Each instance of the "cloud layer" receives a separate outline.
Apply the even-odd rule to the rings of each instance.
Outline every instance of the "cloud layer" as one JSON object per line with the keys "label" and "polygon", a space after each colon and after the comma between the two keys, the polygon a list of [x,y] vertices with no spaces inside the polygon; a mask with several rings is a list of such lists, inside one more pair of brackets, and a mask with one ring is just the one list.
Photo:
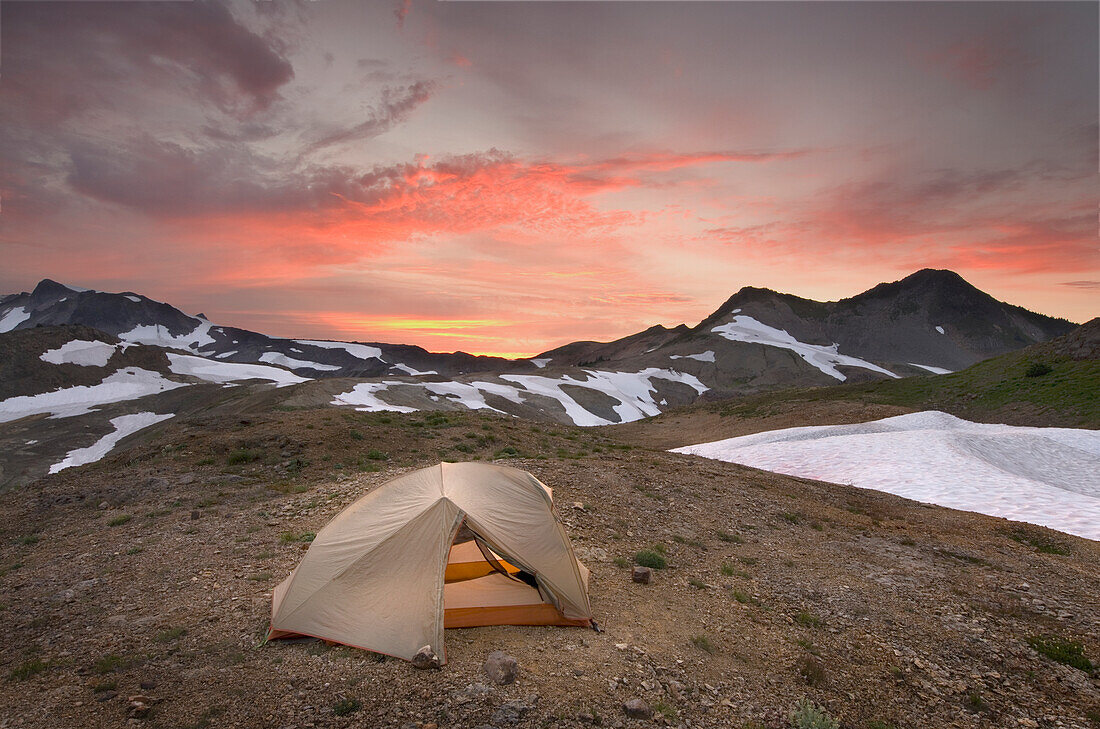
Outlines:
{"label": "cloud layer", "polygon": [[1000,298],[1077,320],[1091,317],[1100,265],[1097,242],[1097,10],[1088,4],[795,5],[791,4],[593,5],[329,2],[294,5],[199,1],[186,3],[6,3],[0,6],[4,65],[0,86],[0,238],[5,260],[0,291],[25,289],[44,276],[105,288],[131,289],[200,309],[224,322],[292,336],[396,340],[442,349],[529,354],[573,339],[618,337],[650,324],[698,320],[742,284],[763,285],[833,299],[925,266],[951,267]]}

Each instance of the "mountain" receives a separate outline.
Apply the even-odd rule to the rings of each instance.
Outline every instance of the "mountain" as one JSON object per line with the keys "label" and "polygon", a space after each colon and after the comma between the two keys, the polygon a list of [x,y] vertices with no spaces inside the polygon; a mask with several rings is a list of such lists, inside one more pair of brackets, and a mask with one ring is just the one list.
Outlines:
{"label": "mountain", "polygon": [[774,389],[778,386],[817,385],[959,370],[982,360],[1068,333],[1076,325],[996,300],[951,271],[924,269],[896,282],[881,284],[863,293],[834,302],[820,302],[762,288],[744,287],[696,326],[668,329],[658,326],[609,343],[577,342],[542,353],[538,359],[560,366],[596,366],[623,369],[667,365],[670,358],[678,361],[675,366],[696,375],[711,388],[710,398]]}
{"label": "mountain", "polygon": [[818,302],[764,289],[743,288],[697,326],[653,327],[613,342],[574,342],[529,359],[511,360],[457,353],[434,353],[408,345],[277,338],[212,322],[133,292],[109,293],[76,288],[45,279],[31,292],[0,297],[0,450],[0,484],[24,482],[48,471],[101,456],[123,439],[166,418],[204,411],[251,412],[280,407],[309,408],[348,406],[360,411],[477,411],[588,427],[640,420],[691,403],[789,388],[892,380],[949,371],[1068,332],[1074,325],[994,300],[951,272],[926,270],[839,302]]}
{"label": "mountain", "polygon": [[436,354],[415,346],[372,343],[367,344],[278,338],[238,328],[214,325],[202,315],[190,316],[170,305],[131,292],[109,293],[67,286],[45,278],[31,291],[0,298],[0,332],[44,326],[82,325],[113,335],[128,343],[152,345],[181,350],[227,362],[248,363],[260,362],[281,366],[308,377],[379,377],[389,375],[439,374],[448,375],[505,369],[537,370],[534,365],[493,357],[477,356],[464,353]]}

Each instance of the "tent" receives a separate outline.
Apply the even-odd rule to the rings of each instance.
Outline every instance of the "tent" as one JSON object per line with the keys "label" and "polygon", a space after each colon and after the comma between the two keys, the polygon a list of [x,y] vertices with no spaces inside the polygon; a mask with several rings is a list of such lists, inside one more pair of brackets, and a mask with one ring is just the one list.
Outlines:
{"label": "tent", "polygon": [[343,510],[318,533],[301,562],[274,591],[270,637],[312,636],[409,660],[426,644],[445,660],[443,628],[495,625],[593,625],[587,590],[588,571],[577,559],[552,504],[552,491],[525,470],[480,463],[443,463],[390,480]]}

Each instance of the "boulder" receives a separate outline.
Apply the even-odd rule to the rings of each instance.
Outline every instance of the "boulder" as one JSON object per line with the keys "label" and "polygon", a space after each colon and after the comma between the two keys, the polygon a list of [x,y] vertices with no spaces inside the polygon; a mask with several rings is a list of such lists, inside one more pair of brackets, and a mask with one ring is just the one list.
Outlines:
{"label": "boulder", "polygon": [[627,717],[637,719],[650,719],[653,715],[653,710],[645,701],[640,698],[633,698],[623,703],[623,710]]}
{"label": "boulder", "polygon": [[510,684],[514,682],[518,673],[518,663],[515,658],[500,651],[491,652],[483,665],[483,670],[490,680],[499,685]]}
{"label": "boulder", "polygon": [[642,566],[636,565],[632,567],[631,576],[633,582],[643,584],[649,584],[652,580],[652,569]]}
{"label": "boulder", "polygon": [[422,670],[433,669],[437,669],[441,667],[441,662],[438,656],[432,649],[430,645],[426,645],[419,649],[412,659],[412,664],[414,668]]}

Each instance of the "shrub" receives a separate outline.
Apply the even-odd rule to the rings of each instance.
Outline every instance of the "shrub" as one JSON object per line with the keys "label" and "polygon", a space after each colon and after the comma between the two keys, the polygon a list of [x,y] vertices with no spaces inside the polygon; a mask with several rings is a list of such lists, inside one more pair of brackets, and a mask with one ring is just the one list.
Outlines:
{"label": "shrub", "polygon": [[1052,660],[1076,668],[1085,672],[1090,673],[1094,670],[1094,666],[1088,658],[1084,656],[1084,647],[1082,643],[1054,635],[1029,637],[1027,642],[1035,651]]}
{"label": "shrub", "polygon": [[93,671],[98,674],[105,674],[113,672],[126,665],[126,660],[120,656],[113,654],[107,654],[96,661],[93,665]]}
{"label": "shrub", "polygon": [[663,569],[667,567],[667,561],[664,555],[655,550],[641,550],[635,556],[635,561],[638,565],[655,569]]}
{"label": "shrub", "polygon": [[180,627],[175,627],[162,631],[155,636],[156,642],[165,643],[171,642],[177,640],[187,633],[187,629]]}
{"label": "shrub", "polygon": [[821,620],[813,614],[806,611],[803,611],[795,616],[794,620],[799,624],[808,627],[819,627],[821,624]]}
{"label": "shrub", "polygon": [[809,686],[819,687],[825,683],[825,670],[823,660],[812,655],[804,655],[799,660],[797,664],[798,672]]}
{"label": "shrub", "polygon": [[696,578],[692,578],[688,580],[688,584],[697,589],[706,589],[706,583]]}
{"label": "shrub", "polygon": [[778,515],[786,521],[792,524],[797,524],[801,521],[801,517],[799,514],[791,512],[782,512]]}
{"label": "shrub", "polygon": [[745,541],[740,536],[719,530],[716,535],[720,541],[737,544],[741,544]]}
{"label": "shrub", "polygon": [[316,536],[316,534],[312,532],[285,532],[280,535],[280,540],[285,543],[305,542],[304,543],[312,542]]}
{"label": "shrub", "polygon": [[350,698],[346,698],[340,700],[333,705],[333,713],[339,716],[347,716],[357,711],[361,708],[361,704],[358,700]]}
{"label": "shrub", "polygon": [[697,648],[709,654],[713,654],[717,651],[716,647],[708,637],[704,635],[698,635],[691,637],[691,643]]}
{"label": "shrub", "polygon": [[1025,372],[1025,376],[1031,378],[1043,376],[1052,372],[1052,367],[1044,362],[1034,362],[1029,366]]}
{"label": "shrub", "polygon": [[47,663],[36,657],[29,660],[11,670],[9,675],[9,679],[15,681],[25,680],[45,671],[48,667]]}
{"label": "shrub", "polygon": [[791,726],[795,729],[840,729],[839,723],[828,714],[823,708],[818,706],[808,699],[802,699],[791,715],[790,720]]}
{"label": "shrub", "polygon": [[260,459],[263,455],[261,451],[257,449],[242,448],[231,451],[227,457],[227,464],[234,465],[253,462]]}
{"label": "shrub", "polygon": [[629,560],[623,557],[617,557],[613,560],[615,565],[620,568],[627,568],[631,566],[631,564]]}
{"label": "shrub", "polygon": [[358,440],[360,441],[364,439],[363,433],[354,428],[349,430],[349,437],[354,440]]}
{"label": "shrub", "polygon": [[128,522],[132,519],[132,516],[128,514],[123,514],[112,519],[108,521],[108,526],[113,527],[122,525]]}
{"label": "shrub", "polygon": [[731,565],[727,563],[723,563],[720,568],[720,571],[723,576],[730,577],[734,576],[736,572],[735,568]]}

